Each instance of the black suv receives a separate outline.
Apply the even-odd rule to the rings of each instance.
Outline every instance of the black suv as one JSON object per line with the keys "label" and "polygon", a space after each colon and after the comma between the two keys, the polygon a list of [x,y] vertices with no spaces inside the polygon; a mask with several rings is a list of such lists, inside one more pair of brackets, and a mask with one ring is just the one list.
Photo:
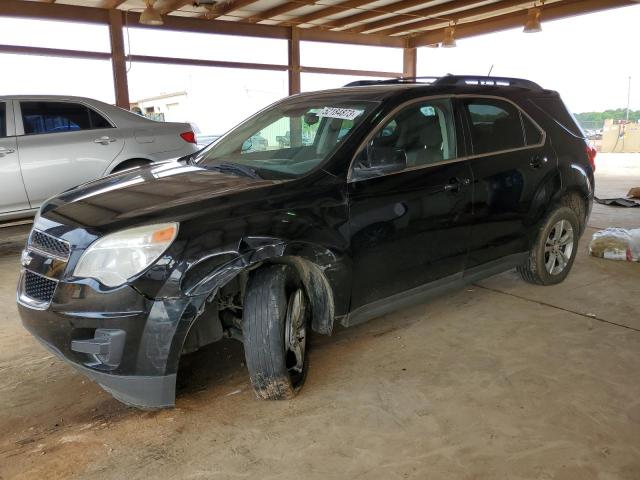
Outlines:
{"label": "black suv", "polygon": [[259,399],[290,399],[304,382],[307,368],[306,344],[310,331],[330,335],[336,321],[349,327],[438,293],[516,267],[526,281],[549,286],[562,281],[570,271],[592,205],[595,153],[557,94],[524,79],[448,76],[423,82],[418,79],[355,83],[341,89],[291,96],[263,110],[190,158],[132,169],[71,189],[43,204],[23,253],[17,300],[24,326],[49,348],[73,364],[124,403],[150,408],[174,405],[176,376],[181,355],[228,336],[243,342],[251,383]]}

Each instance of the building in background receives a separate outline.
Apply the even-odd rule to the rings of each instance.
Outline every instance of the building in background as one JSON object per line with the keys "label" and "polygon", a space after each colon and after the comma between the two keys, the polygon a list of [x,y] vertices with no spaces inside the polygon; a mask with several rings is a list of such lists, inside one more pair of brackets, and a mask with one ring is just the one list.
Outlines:
{"label": "building in background", "polygon": [[192,122],[188,117],[189,108],[188,104],[189,100],[187,92],[186,91],[164,94],[138,100],[130,104],[131,110],[153,120],[171,122]]}
{"label": "building in background", "polygon": [[601,152],[610,153],[636,153],[640,152],[640,123],[636,122],[630,122],[606,119],[604,125],[600,149]]}

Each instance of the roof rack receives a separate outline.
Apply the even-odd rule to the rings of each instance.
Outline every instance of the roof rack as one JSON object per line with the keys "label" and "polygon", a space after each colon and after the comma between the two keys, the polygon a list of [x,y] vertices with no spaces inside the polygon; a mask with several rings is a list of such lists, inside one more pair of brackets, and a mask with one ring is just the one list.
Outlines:
{"label": "roof rack", "polygon": [[430,76],[428,77],[400,77],[384,80],[360,80],[348,83],[343,87],[366,86],[374,85],[397,84],[429,83],[430,84],[435,82],[439,77]]}
{"label": "roof rack", "polygon": [[534,82],[529,80],[516,78],[506,77],[474,76],[468,75],[449,75],[441,77],[401,77],[385,80],[361,80],[348,83],[345,87],[377,85],[404,84],[412,84],[423,83],[440,86],[447,85],[468,85],[491,86],[506,86],[519,87],[534,90],[542,90],[541,86]]}
{"label": "roof rack", "polygon": [[441,85],[476,85],[499,86],[510,86],[530,89],[541,90],[541,86],[534,82],[529,80],[517,78],[507,77],[481,76],[455,75],[447,75],[439,78],[434,84]]}

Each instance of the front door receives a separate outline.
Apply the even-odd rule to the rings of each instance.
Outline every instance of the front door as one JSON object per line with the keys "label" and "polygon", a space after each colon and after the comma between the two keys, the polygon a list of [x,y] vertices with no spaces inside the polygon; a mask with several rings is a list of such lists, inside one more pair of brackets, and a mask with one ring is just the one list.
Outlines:
{"label": "front door", "polygon": [[449,277],[461,276],[464,268],[471,226],[471,169],[468,161],[457,160],[459,149],[457,142],[454,111],[449,99],[419,101],[405,107],[382,124],[365,148],[357,155],[352,168],[349,186],[349,209],[351,244],[353,264],[353,281],[351,310],[431,282]]}
{"label": "front door", "polygon": [[25,191],[21,173],[18,148],[14,128],[13,104],[12,101],[0,101],[0,214],[22,211],[30,208],[27,196]]}
{"label": "front door", "polygon": [[535,214],[536,205],[545,203],[535,199],[541,195],[545,196],[544,186],[557,172],[555,155],[550,146],[546,145],[544,132],[515,105],[503,99],[476,97],[460,99],[461,110],[466,117],[473,156],[471,162],[475,183],[473,205],[474,217],[472,239],[467,267],[468,269],[525,252],[528,248],[527,241]]}
{"label": "front door", "polygon": [[90,180],[99,178],[124,147],[124,140],[121,134],[103,117],[97,112],[81,103],[71,102],[21,101],[18,126],[22,125],[23,135],[18,137],[18,145],[21,155],[22,171],[26,190],[32,207],[37,207],[46,199],[67,189]]}

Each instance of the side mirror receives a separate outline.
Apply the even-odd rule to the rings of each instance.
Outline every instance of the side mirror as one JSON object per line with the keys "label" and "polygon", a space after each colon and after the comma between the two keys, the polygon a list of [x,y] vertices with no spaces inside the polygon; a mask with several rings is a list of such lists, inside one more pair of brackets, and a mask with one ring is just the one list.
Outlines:
{"label": "side mirror", "polygon": [[393,147],[375,146],[371,145],[367,149],[367,159],[368,167],[372,169],[377,170],[382,174],[385,174],[398,171],[403,170],[407,167],[407,160],[406,151]]}
{"label": "side mirror", "polygon": [[370,144],[366,149],[360,152],[355,160],[353,171],[353,177],[357,180],[378,177],[386,174],[404,170],[407,166],[407,156],[404,150],[393,147],[375,146]]}
{"label": "side mirror", "polygon": [[251,138],[248,138],[250,139],[245,140],[242,145],[241,148],[241,152],[247,152],[251,150],[253,145],[252,142]]}

